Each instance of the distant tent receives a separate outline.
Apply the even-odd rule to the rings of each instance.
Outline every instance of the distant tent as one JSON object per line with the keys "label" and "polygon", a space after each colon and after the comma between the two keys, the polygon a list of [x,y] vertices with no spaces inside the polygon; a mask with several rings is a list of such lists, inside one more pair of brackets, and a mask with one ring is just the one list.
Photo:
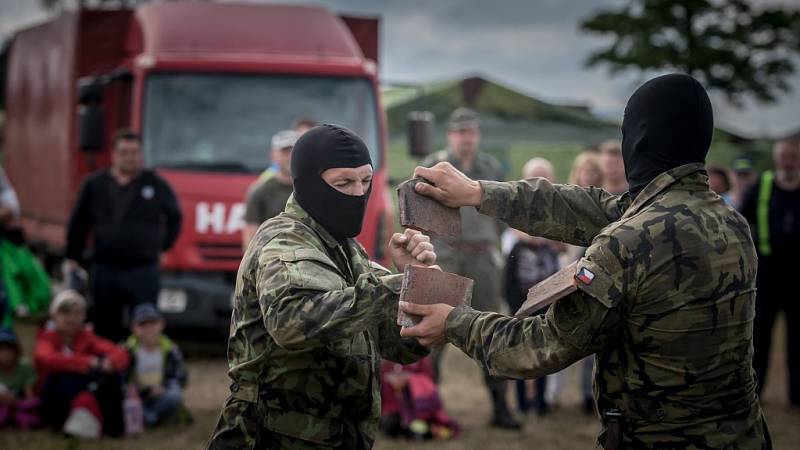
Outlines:
{"label": "distant tent", "polygon": [[467,106],[477,110],[481,115],[482,128],[485,141],[501,146],[507,146],[516,141],[544,141],[589,143],[611,138],[619,138],[619,125],[593,115],[588,105],[559,105],[543,101],[486,78],[475,76],[461,79],[437,82],[416,86],[389,87],[382,92],[383,104],[386,110],[391,138],[403,138],[408,114],[415,110],[429,110],[435,115],[436,139],[442,139],[446,122],[451,111],[458,107]]}

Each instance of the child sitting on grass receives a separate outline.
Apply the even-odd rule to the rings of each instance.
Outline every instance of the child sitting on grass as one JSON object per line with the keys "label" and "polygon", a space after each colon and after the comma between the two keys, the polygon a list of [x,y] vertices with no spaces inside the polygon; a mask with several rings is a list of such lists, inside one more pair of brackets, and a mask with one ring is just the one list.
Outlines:
{"label": "child sitting on grass", "polygon": [[87,303],[84,297],[76,291],[68,289],[60,292],[54,297],[50,305],[50,319],[38,333],[34,355],[34,365],[37,371],[37,387],[41,401],[40,416],[43,424],[77,438],[95,439],[104,434],[114,437],[123,434],[122,399],[123,376],[129,365],[129,355],[123,347],[95,334],[92,327],[85,323]]}
{"label": "child sitting on grass", "polygon": [[132,334],[125,343],[133,362],[129,371],[128,382],[135,387],[134,391],[142,398],[144,423],[148,427],[156,426],[186,410],[182,406],[183,390],[187,381],[187,374],[181,353],[177,345],[163,333],[165,321],[153,304],[139,304],[134,310],[132,317]]}

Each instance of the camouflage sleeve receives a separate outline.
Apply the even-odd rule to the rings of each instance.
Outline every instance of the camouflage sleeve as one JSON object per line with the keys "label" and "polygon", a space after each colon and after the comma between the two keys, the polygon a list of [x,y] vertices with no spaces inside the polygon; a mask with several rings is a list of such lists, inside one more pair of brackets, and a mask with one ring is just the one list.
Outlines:
{"label": "camouflage sleeve", "polygon": [[628,232],[621,225],[597,237],[577,265],[576,282],[579,290],[553,304],[546,314],[527,318],[515,318],[492,313],[480,313],[467,307],[457,307],[448,317],[446,327],[447,338],[467,354],[482,363],[492,375],[521,378],[534,378],[560,370],[580,359],[604,348],[617,340],[629,308],[629,298],[634,298],[639,281],[640,265],[619,238]]}
{"label": "camouflage sleeve", "polygon": [[[397,324],[397,312],[398,302],[392,302],[384,311],[380,321],[374,328],[374,336],[377,336],[380,355],[384,359],[403,364],[410,364],[417,361],[429,354],[428,348],[421,345],[414,338],[404,338],[400,336],[400,328]],[[373,273],[377,276],[385,276],[391,273],[387,269],[381,266],[376,263],[372,263]]]}
{"label": "camouflage sleeve", "polygon": [[603,348],[611,342],[619,331],[621,316],[617,309],[607,307],[579,290],[553,304],[545,314],[524,318],[511,317],[489,312],[478,312],[467,306],[459,306],[449,314],[446,324],[446,336],[448,340],[482,365],[494,376],[525,379],[536,378],[556,372]]}
{"label": "camouflage sleeve", "polygon": [[481,181],[484,196],[477,211],[503,221],[512,227],[534,235],[586,247],[599,232],[603,228],[621,217],[630,202],[628,195],[616,196],[594,187],[586,188],[570,185],[554,185],[542,178],[512,182]]}
{"label": "camouflage sleeve", "polygon": [[[576,280],[577,286],[580,290],[596,299],[606,307],[611,308],[629,309],[628,299],[636,298],[638,288],[644,275],[643,270],[645,261],[643,257],[638,257],[629,250],[632,236],[622,223],[596,237],[576,266]],[[647,239],[638,243],[637,248],[646,250],[648,244]]]}
{"label": "camouflage sleeve", "polygon": [[259,267],[257,273],[257,287],[259,302],[267,331],[279,346],[289,349],[300,349],[322,345],[328,342],[352,336],[367,329],[379,321],[398,299],[402,275],[391,275],[379,276],[372,272],[367,272],[359,276],[353,286],[348,286],[336,267],[320,250],[293,245],[294,250],[281,250],[282,239],[278,239],[278,245],[268,245],[259,256]]}
{"label": "camouflage sleeve", "polygon": [[381,324],[376,327],[376,336],[378,337],[379,351],[382,358],[402,364],[410,364],[419,360],[428,355],[429,349],[421,345],[414,338],[404,338],[400,336],[400,327],[396,324],[397,318],[397,303],[395,302],[384,316]]}

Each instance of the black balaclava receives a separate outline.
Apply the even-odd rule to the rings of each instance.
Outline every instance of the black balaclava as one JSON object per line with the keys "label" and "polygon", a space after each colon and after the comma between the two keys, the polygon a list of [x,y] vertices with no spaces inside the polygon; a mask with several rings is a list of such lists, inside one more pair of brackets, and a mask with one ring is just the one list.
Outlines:
{"label": "black balaclava", "polygon": [[713,113],[711,103],[705,90],[699,82],[690,76],[682,74],[669,74],[650,80],[637,89],[628,101],[625,109],[622,128],[622,150],[626,175],[632,199],[649,183],[660,174],[675,167],[695,162],[704,163],[711,141],[713,130]]}
{"label": "black balaclava", "polygon": [[368,148],[359,136],[344,127],[328,124],[323,124],[308,131],[297,140],[292,152],[291,166],[295,199],[306,212],[320,224],[335,238],[340,241],[358,235],[361,230],[371,187],[363,196],[353,196],[342,193],[326,183],[320,175],[329,168],[355,168],[368,164],[372,164]]}

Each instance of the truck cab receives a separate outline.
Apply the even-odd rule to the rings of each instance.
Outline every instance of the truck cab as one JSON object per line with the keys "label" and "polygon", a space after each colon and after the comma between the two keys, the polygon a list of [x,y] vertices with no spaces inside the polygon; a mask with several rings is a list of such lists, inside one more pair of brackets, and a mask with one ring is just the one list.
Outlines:
{"label": "truck cab", "polygon": [[[157,305],[174,331],[211,330],[227,333],[235,275],[242,256],[241,243],[246,191],[269,165],[269,143],[273,134],[289,127],[298,116],[346,126],[361,136],[370,149],[375,172],[374,183],[362,234],[358,238],[374,259],[386,263],[385,246],[392,226],[385,155],[387,143],[385,121],[379,102],[377,72],[377,19],[341,18],[321,7],[168,2],[143,5],[132,11],[80,10],[16,34],[10,49],[7,88],[6,168],[23,204],[22,223],[30,242],[54,254],[63,253],[65,228],[81,179],[90,172],[108,166],[112,132],[124,126],[141,133],[145,162],[169,182],[180,200],[184,224],[175,246],[163,257],[162,286]],[[35,182],[40,177],[52,178],[44,185]],[[37,135],[36,128],[50,131]]]}

